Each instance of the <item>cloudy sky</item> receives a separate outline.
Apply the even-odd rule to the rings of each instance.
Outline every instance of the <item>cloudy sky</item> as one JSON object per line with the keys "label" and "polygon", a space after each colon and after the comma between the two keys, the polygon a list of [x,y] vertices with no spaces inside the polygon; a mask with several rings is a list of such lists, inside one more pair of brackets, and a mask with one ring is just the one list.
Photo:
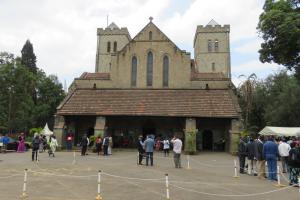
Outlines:
{"label": "cloudy sky", "polygon": [[56,74],[62,83],[66,80],[68,86],[75,77],[86,71],[93,72],[95,67],[96,43],[96,28],[101,27],[106,27],[108,14],[110,22],[114,22],[120,27],[127,27],[133,38],[149,21],[149,16],[153,16],[155,24],[173,41],[182,49],[189,51],[193,54],[193,39],[197,25],[205,25],[212,19],[221,24],[231,24],[231,52],[232,78],[235,83],[239,84],[238,76],[242,74],[247,75],[255,72],[259,78],[264,78],[269,74],[278,71],[279,67],[275,64],[263,64],[259,62],[257,50],[259,49],[261,40],[258,36],[256,28],[259,16],[262,11],[264,0],[221,0],[217,1],[207,0],[25,0],[0,0],[0,51],[8,51],[20,57],[20,51],[26,40],[30,39],[33,44],[37,60],[38,67],[43,69],[47,74]]}

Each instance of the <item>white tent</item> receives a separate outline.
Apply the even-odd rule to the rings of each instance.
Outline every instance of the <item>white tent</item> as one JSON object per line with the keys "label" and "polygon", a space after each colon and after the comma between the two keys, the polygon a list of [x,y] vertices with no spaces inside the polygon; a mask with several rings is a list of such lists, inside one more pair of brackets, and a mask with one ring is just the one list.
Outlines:
{"label": "white tent", "polygon": [[41,134],[46,136],[47,140],[48,142],[50,137],[50,136],[54,134],[53,133],[48,127],[47,122],[44,128],[41,133]]}
{"label": "white tent", "polygon": [[266,126],[265,128],[261,130],[258,134],[262,135],[266,135],[281,136],[299,136],[300,138],[300,127],[278,127]]}

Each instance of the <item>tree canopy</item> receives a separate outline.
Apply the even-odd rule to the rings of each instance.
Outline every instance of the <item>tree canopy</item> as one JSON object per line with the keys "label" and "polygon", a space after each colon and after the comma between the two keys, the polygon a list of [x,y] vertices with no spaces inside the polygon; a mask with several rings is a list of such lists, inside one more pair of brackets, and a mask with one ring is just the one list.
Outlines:
{"label": "tree canopy", "polygon": [[260,15],[258,27],[257,28],[260,34],[264,41],[261,45],[261,49],[259,51],[260,55],[260,59],[263,63],[268,62],[274,62],[278,64],[282,65],[286,67],[290,70],[294,70],[297,77],[300,81],[300,0],[266,0],[264,7],[264,12]]}
{"label": "tree canopy", "polygon": [[[37,68],[33,71],[23,64],[22,58],[14,58],[14,55],[6,52],[0,52],[0,97],[0,127],[5,128],[10,132],[27,131],[31,128],[44,126],[46,122],[53,124],[53,116],[56,111],[56,108],[65,95],[63,89],[56,76],[52,75],[48,76],[41,70]],[[32,90],[35,90],[36,102],[32,97]]]}

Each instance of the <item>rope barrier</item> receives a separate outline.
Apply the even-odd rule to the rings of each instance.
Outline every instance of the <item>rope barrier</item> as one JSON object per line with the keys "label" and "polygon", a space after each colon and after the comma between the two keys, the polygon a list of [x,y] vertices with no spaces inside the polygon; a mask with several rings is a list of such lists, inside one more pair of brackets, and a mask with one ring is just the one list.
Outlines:
{"label": "rope barrier", "polygon": [[96,175],[75,175],[61,174],[57,174],[46,172],[41,172],[30,170],[30,172],[39,174],[47,176],[51,176],[62,177],[68,177],[81,178],[96,177],[98,176]]}
{"label": "rope barrier", "polygon": [[141,178],[131,177],[121,176],[105,173],[104,172],[101,174],[108,176],[116,178],[119,178],[131,180],[135,180],[150,181],[161,181],[165,179],[166,178],[152,179]]}
{"label": "rope barrier", "polygon": [[210,196],[227,197],[251,197],[255,196],[264,195],[272,193],[277,192],[288,189],[292,187],[294,186],[284,187],[280,189],[268,191],[259,193],[245,194],[218,194],[212,193],[202,192],[187,188],[181,187],[173,184],[169,184],[172,186],[179,189],[187,191],[196,193]]}
{"label": "rope barrier", "polygon": [[22,176],[22,174],[13,174],[15,175],[5,176],[0,177],[0,179],[12,178],[13,177]]}

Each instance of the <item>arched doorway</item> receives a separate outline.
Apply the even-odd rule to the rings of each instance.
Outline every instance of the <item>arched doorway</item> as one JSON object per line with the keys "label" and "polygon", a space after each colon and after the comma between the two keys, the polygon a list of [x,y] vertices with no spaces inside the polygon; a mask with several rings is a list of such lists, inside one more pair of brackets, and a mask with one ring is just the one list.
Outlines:
{"label": "arched doorway", "polygon": [[148,120],[144,123],[143,127],[143,131],[142,129],[143,133],[143,135],[144,139],[147,135],[156,135],[156,131],[154,122],[152,120]]}
{"label": "arched doorway", "polygon": [[203,141],[202,139],[203,143],[202,143],[203,145],[203,150],[213,150],[213,132],[210,130],[204,130],[202,136],[203,134]]}

